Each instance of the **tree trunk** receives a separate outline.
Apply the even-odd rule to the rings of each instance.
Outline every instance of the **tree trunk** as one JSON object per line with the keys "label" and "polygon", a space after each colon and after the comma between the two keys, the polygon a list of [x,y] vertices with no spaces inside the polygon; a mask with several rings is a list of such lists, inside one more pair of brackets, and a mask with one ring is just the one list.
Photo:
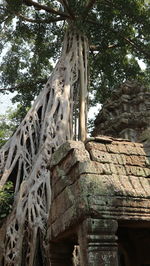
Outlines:
{"label": "tree trunk", "polygon": [[[45,87],[36,100],[33,106],[26,116],[18,129],[11,139],[4,145],[0,152],[0,169],[1,177],[0,184],[1,188],[8,180],[13,180],[15,191],[15,199],[12,213],[10,215],[7,222],[7,227],[4,252],[2,261],[2,265],[7,265],[16,266],[20,265],[31,266],[35,264],[37,251],[39,245],[44,245],[43,240],[46,232],[47,222],[51,201],[50,173],[47,169],[52,154],[58,146],[67,140],[73,138],[73,111],[74,93],[80,82],[81,93],[80,114],[81,114],[80,123],[80,136],[83,141],[86,136],[85,128],[86,124],[86,106],[85,99],[87,92],[87,56],[88,48],[86,38],[74,30],[68,30],[65,35],[61,56],[54,70]],[[49,265],[45,261],[43,265]],[[39,235],[42,236],[39,241]]]}

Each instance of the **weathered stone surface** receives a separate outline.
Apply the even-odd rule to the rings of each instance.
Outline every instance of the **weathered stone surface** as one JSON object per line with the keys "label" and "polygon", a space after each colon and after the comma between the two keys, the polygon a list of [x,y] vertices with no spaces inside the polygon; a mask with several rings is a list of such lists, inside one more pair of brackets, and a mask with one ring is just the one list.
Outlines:
{"label": "weathered stone surface", "polygon": [[[146,154],[141,144],[111,137],[100,137],[88,139],[84,144],[79,145],[70,142],[65,144],[57,150],[57,154],[55,153],[50,166],[52,174],[51,180],[52,192],[52,202],[49,221],[49,229],[48,234],[51,241],[58,241],[66,238],[76,244],[80,244],[81,250],[81,266],[87,266],[112,265],[117,266],[117,249],[115,231],[110,232],[109,221],[114,221],[114,223],[129,223],[132,221],[138,223],[146,222],[150,225],[150,165],[149,158]],[[93,225],[90,233],[86,228],[88,219],[102,226],[99,230]],[[63,151],[65,146],[67,147],[63,158]],[[81,227],[83,230],[83,234],[81,234]],[[104,220],[107,226],[103,225]]]}
{"label": "weathered stone surface", "polygon": [[150,156],[150,88],[146,88],[142,86],[136,82],[131,82],[127,81],[115,91],[103,106],[95,121],[95,127],[93,132],[93,136],[102,135],[117,137],[121,137],[132,141],[136,141],[143,142],[146,151]]}
{"label": "weathered stone surface", "polygon": [[55,153],[54,153],[50,162],[51,167],[55,166],[56,165],[63,159],[67,156],[70,151],[74,150],[78,157],[76,159],[79,161],[85,159],[83,160],[88,160],[89,155],[88,154],[84,148],[84,146],[83,142],[79,141],[78,142],[74,141],[68,141],[62,145],[61,146],[61,147],[57,149]]}
{"label": "weathered stone surface", "polygon": [[[70,219],[70,224],[76,224],[81,219],[89,215],[94,215],[98,217],[118,217],[117,220],[124,215],[133,219],[136,219],[136,212],[139,219],[143,212],[144,207],[144,219],[150,220],[150,185],[149,178],[147,178],[150,174],[149,162],[141,144],[132,143],[121,139],[105,138],[112,141],[104,141],[105,137],[103,137],[102,142],[100,137],[98,142],[93,139],[88,141],[82,149],[82,151],[78,148],[77,144],[69,153],[65,153],[64,158],[62,156],[62,147],[57,150],[57,165],[53,164],[51,168],[52,172],[51,185],[52,183],[52,196],[51,221],[54,235],[61,232],[69,227],[69,223],[68,219]],[[63,218],[63,227],[59,225],[59,224]],[[143,207],[143,200],[141,205],[140,203],[141,199],[145,199]],[[132,215],[129,210],[133,208]],[[63,147],[68,147],[68,142]],[[75,145],[69,143],[69,147]],[[111,200],[101,200],[105,198]],[[140,154],[138,148],[141,148]],[[95,203],[92,201],[95,199]],[[121,201],[121,196],[123,200]]]}
{"label": "weathered stone surface", "polygon": [[117,238],[115,234],[116,234],[117,228],[118,226],[116,221],[114,220],[103,220],[87,218],[79,227],[78,232],[79,243],[81,247],[80,251],[81,255],[81,265],[85,266],[89,265],[90,266],[100,266],[98,265],[104,266],[109,265],[107,266],[115,265],[117,266],[117,262],[118,258],[117,253]]}
{"label": "weathered stone surface", "polygon": [[[60,252],[55,247],[53,258],[54,264],[60,261],[60,258],[70,254],[68,258],[71,266],[71,254],[68,248],[68,243],[70,243],[70,248],[73,244],[79,244],[81,257],[80,260],[82,266],[118,266],[118,261],[116,235],[117,225],[119,225],[119,237],[118,241],[119,245],[119,249],[123,257],[123,265],[137,266],[150,264],[149,252],[150,244],[149,237],[145,238],[149,231],[150,225],[150,131],[149,127],[150,123],[150,90],[140,86],[134,83],[126,82],[121,88],[112,95],[112,99],[109,99],[103,107],[95,122],[96,128],[93,134],[98,136],[87,139],[85,143],[70,141],[61,146],[54,154],[50,163],[50,167],[52,174],[51,180],[52,192],[52,204],[49,222],[49,238],[52,242],[59,242],[65,239],[67,251]],[[135,225],[141,226],[145,229],[141,230],[142,238],[139,232],[135,234],[128,228],[131,223],[134,228]],[[144,251],[142,257],[138,255],[145,242],[148,248]],[[130,254],[133,248],[136,250],[137,254]],[[132,142],[128,140],[142,142],[144,146],[140,143]],[[137,245],[136,235],[140,239]],[[124,235],[124,231],[127,231],[129,235]],[[124,224],[127,230],[121,228]],[[126,242],[128,238],[133,241]],[[110,136],[103,136],[105,134]]]}

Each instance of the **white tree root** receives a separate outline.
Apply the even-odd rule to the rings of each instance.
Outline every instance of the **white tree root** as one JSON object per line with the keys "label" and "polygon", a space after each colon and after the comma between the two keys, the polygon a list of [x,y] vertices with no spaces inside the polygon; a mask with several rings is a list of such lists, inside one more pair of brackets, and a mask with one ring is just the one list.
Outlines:
{"label": "white tree root", "polygon": [[[15,191],[15,200],[13,210],[8,219],[5,240],[4,254],[0,258],[2,262],[1,264],[6,266],[29,265],[34,265],[36,251],[38,232],[40,231],[44,237],[46,230],[47,222],[51,199],[50,177],[50,173],[47,168],[51,155],[57,147],[67,140],[73,138],[73,111],[74,93],[80,80],[80,86],[82,91],[81,116],[86,116],[86,105],[83,98],[87,95],[86,89],[87,85],[87,55],[88,49],[87,44],[87,40],[77,32],[67,30],[65,37],[61,56],[56,66],[44,89],[37,98],[33,106],[13,136],[2,148],[0,152],[0,171],[1,177],[0,184],[1,188],[8,180],[13,180]],[[86,118],[80,117],[81,138],[84,140],[86,135],[85,132]]]}

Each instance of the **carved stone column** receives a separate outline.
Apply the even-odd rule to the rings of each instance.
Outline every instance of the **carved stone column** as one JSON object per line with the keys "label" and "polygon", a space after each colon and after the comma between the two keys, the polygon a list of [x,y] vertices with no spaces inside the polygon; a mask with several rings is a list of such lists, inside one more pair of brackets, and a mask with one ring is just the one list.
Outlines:
{"label": "carved stone column", "polygon": [[50,258],[51,266],[73,266],[73,254],[74,246],[71,242],[67,243],[65,241],[62,243],[51,243],[50,246]]}
{"label": "carved stone column", "polygon": [[79,228],[78,233],[78,239],[80,247],[81,258],[80,258],[82,266],[117,266],[118,264],[118,257],[117,238],[115,234],[118,226],[116,221],[114,220],[104,220],[87,218],[82,224]]}

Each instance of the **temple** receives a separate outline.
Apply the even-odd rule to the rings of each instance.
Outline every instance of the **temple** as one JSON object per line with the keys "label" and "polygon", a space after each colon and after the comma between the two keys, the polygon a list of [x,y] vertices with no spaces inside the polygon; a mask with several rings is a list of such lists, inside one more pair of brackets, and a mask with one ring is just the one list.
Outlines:
{"label": "temple", "polygon": [[[46,173],[51,173],[50,182],[48,177],[47,187],[51,182],[51,206],[48,221],[46,238],[44,243],[47,244],[48,250],[47,262],[43,265],[40,244],[36,256],[35,266],[146,266],[150,266],[150,90],[140,86],[138,83],[128,81],[115,91],[103,106],[95,121],[95,126],[91,138],[85,140],[85,142],[69,140],[64,143],[49,157],[49,161],[44,165]],[[0,261],[4,250],[5,230],[5,220],[0,229]],[[43,205],[41,205],[43,195],[38,188],[40,198],[37,203],[43,212]],[[10,249],[12,252],[14,243],[12,231],[10,230],[11,239],[10,244]],[[44,200],[50,196],[46,191]],[[15,236],[18,236],[17,229],[15,225]],[[34,184],[38,184],[39,180],[38,178]],[[32,233],[31,235],[31,244],[32,244]],[[8,265],[17,265],[9,263]],[[28,265],[34,265],[30,262]]]}
{"label": "temple", "polygon": [[125,83],[112,93],[111,97],[105,102],[102,109],[96,118],[95,123],[95,127],[92,134],[94,136],[100,135],[104,135],[123,138],[132,141],[136,142],[141,140],[142,135],[150,126],[150,89],[140,85],[136,82],[126,81]]}
{"label": "temple", "polygon": [[48,167],[52,173],[51,185],[52,189],[52,203],[49,221],[48,239],[51,241],[51,266],[69,266],[74,265],[73,258],[73,252],[75,245],[79,246],[80,254],[80,261],[75,265],[88,266],[150,266],[150,155],[150,90],[140,87],[137,83],[127,82],[120,87],[104,105],[95,122],[95,128],[93,132],[93,137],[88,139],[84,142],[69,141],[63,144],[53,155]]}

